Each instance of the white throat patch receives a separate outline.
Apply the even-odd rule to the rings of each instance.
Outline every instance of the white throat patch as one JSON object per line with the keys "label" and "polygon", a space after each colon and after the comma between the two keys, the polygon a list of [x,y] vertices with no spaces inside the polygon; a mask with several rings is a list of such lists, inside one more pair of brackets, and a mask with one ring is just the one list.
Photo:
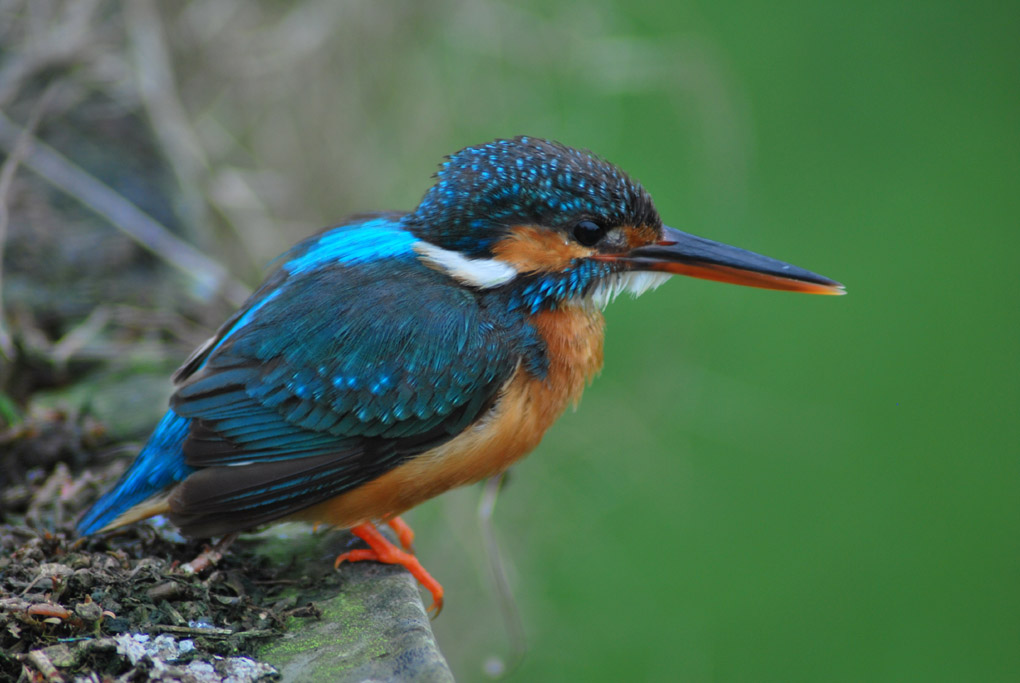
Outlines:
{"label": "white throat patch", "polygon": [[438,268],[463,284],[484,289],[496,287],[511,281],[518,275],[518,271],[510,264],[497,259],[470,259],[458,252],[445,249],[425,241],[415,243],[413,248],[425,262]]}
{"label": "white throat patch", "polygon": [[636,297],[647,291],[655,289],[671,277],[670,273],[638,271],[631,271],[614,274],[608,277],[596,286],[586,298],[594,306],[603,309],[623,292],[627,292]]}

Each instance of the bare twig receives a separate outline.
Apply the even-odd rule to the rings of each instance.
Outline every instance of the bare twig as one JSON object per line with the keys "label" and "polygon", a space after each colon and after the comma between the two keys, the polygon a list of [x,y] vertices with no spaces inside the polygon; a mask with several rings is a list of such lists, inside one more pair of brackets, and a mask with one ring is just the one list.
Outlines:
{"label": "bare twig", "polygon": [[478,518],[489,561],[491,573],[497,591],[500,606],[509,638],[510,652],[509,660],[505,662],[494,656],[485,663],[486,673],[495,678],[500,678],[510,674],[520,665],[528,649],[525,632],[515,600],[506,574],[499,547],[492,525],[492,519],[496,501],[506,475],[502,473],[485,480],[483,492],[478,509]]}
{"label": "bare twig", "polygon": [[43,650],[33,650],[27,656],[28,659],[44,678],[48,683],[63,683],[64,679],[47,655]]}
{"label": "bare twig", "polygon": [[238,534],[234,532],[225,535],[211,547],[207,547],[195,558],[189,562],[180,566],[179,570],[186,575],[192,575],[200,573],[209,567],[214,566],[223,559],[223,554],[226,550],[233,542],[237,538]]}
{"label": "bare twig", "polygon": [[[32,146],[22,163],[53,185],[74,198],[104,218],[139,244],[195,280],[204,296],[220,292],[233,305],[238,306],[246,299],[249,289],[243,284],[231,277],[224,266],[175,236],[167,228],[89,173],[43,142],[29,136]],[[11,151],[24,130],[0,112],[0,146]]]}

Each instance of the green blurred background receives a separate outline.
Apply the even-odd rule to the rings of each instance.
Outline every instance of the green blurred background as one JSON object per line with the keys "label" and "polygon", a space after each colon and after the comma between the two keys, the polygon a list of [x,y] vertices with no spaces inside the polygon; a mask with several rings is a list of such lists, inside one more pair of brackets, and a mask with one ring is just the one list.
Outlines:
{"label": "green blurred background", "polygon": [[[295,240],[356,210],[414,207],[442,155],[495,137],[529,134],[593,149],[644,182],[667,224],[793,262],[846,283],[844,298],[798,296],[678,279],[637,301],[621,300],[608,309],[606,367],[576,413],[566,414],[531,457],[516,467],[496,509],[496,526],[531,648],[511,680],[856,681],[1020,681],[1020,495],[1017,272],[1020,182],[1020,11],[1006,2],[537,2],[360,2],[244,3],[219,0],[166,6],[140,2],[122,18],[126,47],[103,32],[95,49],[125,50],[127,65],[144,63],[146,29],[155,27],[167,46],[176,93],[149,93],[148,117],[179,136],[178,179],[208,199],[205,222],[218,229],[189,236],[253,285],[261,266]],[[509,652],[477,525],[478,487],[446,495],[412,513],[421,557],[448,590],[448,605],[434,627],[459,679],[482,680],[485,661]]]}

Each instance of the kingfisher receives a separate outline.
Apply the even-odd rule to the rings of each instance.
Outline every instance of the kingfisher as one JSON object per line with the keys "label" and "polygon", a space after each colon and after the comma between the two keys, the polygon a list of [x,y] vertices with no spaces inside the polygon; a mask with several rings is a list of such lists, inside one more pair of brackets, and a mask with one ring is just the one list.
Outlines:
{"label": "kingfisher", "polygon": [[[297,244],[277,260],[275,268],[235,314],[176,371],[169,409],[120,481],[78,521],[80,534],[95,533],[163,514],[188,537],[223,537],[279,520],[301,520],[350,530],[368,545],[339,555],[335,563],[369,560],[405,566],[431,594],[437,614],[443,603],[443,589],[412,554],[413,533],[398,515],[447,490],[498,475],[533,449],[568,405],[575,404],[603,364],[604,307],[623,291],[637,296],[677,274],[769,289],[818,294],[844,294],[842,284],[790,264],[664,226],[648,192],[620,169],[592,153],[547,140],[523,136],[466,148],[446,158],[415,211],[358,214]],[[399,543],[390,542],[375,525],[391,525]]]}

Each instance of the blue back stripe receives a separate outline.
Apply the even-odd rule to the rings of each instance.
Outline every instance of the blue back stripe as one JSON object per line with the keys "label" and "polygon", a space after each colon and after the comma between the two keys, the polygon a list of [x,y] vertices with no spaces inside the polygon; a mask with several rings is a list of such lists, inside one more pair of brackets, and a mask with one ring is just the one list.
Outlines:
{"label": "blue back stripe", "polygon": [[292,275],[309,271],[326,264],[339,262],[354,264],[393,258],[414,257],[413,245],[419,240],[391,218],[379,217],[363,223],[345,226],[324,233],[307,251],[284,264],[283,268]]}

